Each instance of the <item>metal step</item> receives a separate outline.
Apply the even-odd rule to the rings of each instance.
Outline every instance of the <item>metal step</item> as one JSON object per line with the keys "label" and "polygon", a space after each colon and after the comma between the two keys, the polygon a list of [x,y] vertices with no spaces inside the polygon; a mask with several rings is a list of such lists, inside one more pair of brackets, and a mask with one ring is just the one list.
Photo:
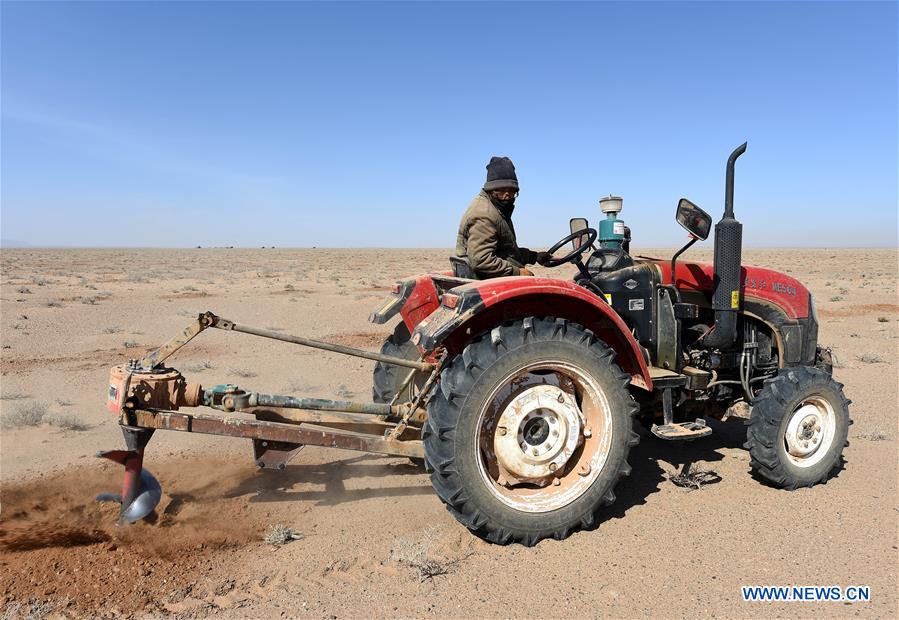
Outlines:
{"label": "metal step", "polygon": [[652,426],[651,431],[655,436],[665,440],[692,440],[707,436],[712,433],[712,429],[706,425],[705,421],[701,419],[696,419],[695,421]]}

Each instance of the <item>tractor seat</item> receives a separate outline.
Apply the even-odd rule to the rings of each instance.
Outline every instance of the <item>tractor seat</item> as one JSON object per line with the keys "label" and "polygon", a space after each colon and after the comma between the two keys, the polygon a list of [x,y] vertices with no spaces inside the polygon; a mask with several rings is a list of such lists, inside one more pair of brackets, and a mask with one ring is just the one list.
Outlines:
{"label": "tractor seat", "polygon": [[449,257],[454,277],[469,279],[478,279],[476,274],[469,264],[466,259],[456,256]]}

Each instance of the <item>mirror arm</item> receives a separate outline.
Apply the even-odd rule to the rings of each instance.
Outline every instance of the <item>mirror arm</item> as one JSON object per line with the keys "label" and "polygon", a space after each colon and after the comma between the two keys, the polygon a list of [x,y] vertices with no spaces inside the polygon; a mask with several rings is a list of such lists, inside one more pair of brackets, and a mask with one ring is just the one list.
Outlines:
{"label": "mirror arm", "polygon": [[675,288],[676,288],[675,284],[676,280],[675,275],[675,268],[678,257],[682,254],[700,239],[696,236],[691,234],[691,238],[690,241],[677,251],[673,256],[671,260],[671,280],[670,285]]}

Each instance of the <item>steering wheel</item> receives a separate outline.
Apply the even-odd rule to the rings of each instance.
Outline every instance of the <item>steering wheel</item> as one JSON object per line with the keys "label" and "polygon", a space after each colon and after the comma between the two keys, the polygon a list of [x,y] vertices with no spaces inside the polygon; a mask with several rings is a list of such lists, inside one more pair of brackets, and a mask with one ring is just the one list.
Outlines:
{"label": "steering wheel", "polygon": [[[570,234],[562,239],[546,251],[549,256],[543,263],[544,267],[556,267],[569,262],[573,262],[580,263],[579,257],[584,253],[591,248],[598,235],[597,230],[590,228],[585,228]],[[577,248],[568,254],[560,258],[556,258],[551,256],[557,251],[567,244],[575,239],[585,236],[588,238]]]}

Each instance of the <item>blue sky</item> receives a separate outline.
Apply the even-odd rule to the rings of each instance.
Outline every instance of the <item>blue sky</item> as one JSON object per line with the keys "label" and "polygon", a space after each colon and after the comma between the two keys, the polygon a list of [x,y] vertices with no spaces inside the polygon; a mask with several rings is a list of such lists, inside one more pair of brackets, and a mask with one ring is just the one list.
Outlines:
{"label": "blue sky", "polygon": [[546,247],[566,234],[569,216],[599,217],[598,198],[611,192],[624,197],[623,219],[632,227],[636,246],[678,246],[686,235],[672,219],[678,198],[685,195],[718,218],[723,210],[724,163],[732,148],[747,139],[750,145],[737,167],[735,207],[748,246],[895,246],[897,242],[897,3],[708,3],[225,3],[2,3],[1,165],[2,237],[42,245],[109,246],[304,246],[451,247],[460,215],[483,182],[488,157],[508,154],[515,162],[522,188],[515,215],[520,244]]}

